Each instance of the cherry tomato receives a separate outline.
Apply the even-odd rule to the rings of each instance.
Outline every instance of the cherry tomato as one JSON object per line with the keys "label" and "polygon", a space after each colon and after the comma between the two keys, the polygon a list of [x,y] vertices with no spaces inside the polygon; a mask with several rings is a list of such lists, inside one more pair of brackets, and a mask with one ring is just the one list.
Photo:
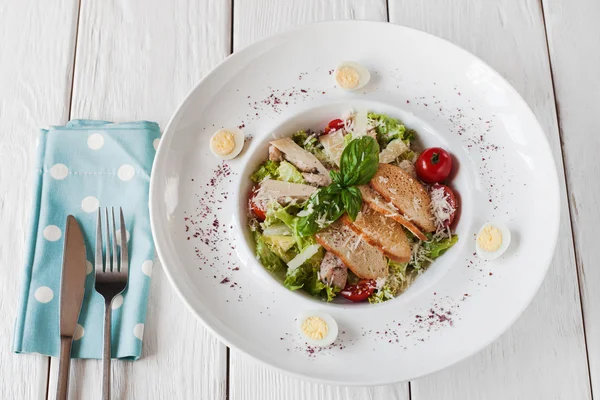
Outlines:
{"label": "cherry tomato", "polygon": [[416,172],[419,178],[423,181],[430,184],[444,182],[450,174],[452,167],[452,160],[448,152],[443,149],[438,147],[434,147],[425,150],[418,158],[415,164]]}
{"label": "cherry tomato", "polygon": [[249,199],[249,206],[252,212],[260,221],[264,221],[266,218],[266,211],[253,201],[254,197],[255,197],[257,192],[253,189],[250,194]]}
{"label": "cherry tomato", "polygon": [[324,131],[325,134],[344,128],[345,124],[345,122],[341,119],[335,119],[331,121],[330,121],[326,127]]}
{"label": "cherry tomato", "polygon": [[450,214],[449,220],[444,221],[444,226],[446,227],[452,224],[455,218],[457,210],[457,203],[456,198],[451,188],[445,185],[435,184],[432,188],[433,190],[441,188],[444,192],[444,197],[446,197],[449,203],[453,210]]}
{"label": "cherry tomato", "polygon": [[360,279],[357,284],[353,285],[347,285],[340,293],[343,297],[353,302],[361,302],[367,300],[369,296],[373,293],[376,287],[376,282],[373,280]]}

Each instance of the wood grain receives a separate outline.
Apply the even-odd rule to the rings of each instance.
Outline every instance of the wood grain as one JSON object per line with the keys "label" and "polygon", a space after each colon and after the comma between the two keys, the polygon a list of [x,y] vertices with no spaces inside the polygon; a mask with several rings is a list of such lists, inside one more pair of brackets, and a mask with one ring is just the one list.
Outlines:
{"label": "wood grain", "polygon": [[525,99],[536,115],[548,137],[559,172],[562,208],[560,236],[552,265],[542,287],[531,305],[513,327],[491,346],[468,360],[452,368],[412,383],[412,400],[440,399],[590,399],[590,391],[578,288],[563,169],[562,158],[542,13],[539,2],[534,0],[514,2],[509,0],[491,1],[462,0],[450,2],[443,0],[397,0],[390,2],[390,18],[392,22],[417,28],[447,39],[480,57],[503,75]]}
{"label": "wood grain", "polygon": [[237,51],[261,39],[296,26],[316,22],[334,20],[348,20],[352,19],[386,21],[387,17],[385,0],[296,0],[292,1],[270,0],[234,0],[233,35],[234,50]]}
{"label": "wood grain", "polygon": [[67,119],[74,50],[75,23],[77,16],[77,0],[59,0],[51,2],[25,1],[0,1],[0,159],[2,163],[0,170],[0,219],[2,226],[0,233],[0,264],[2,271],[0,286],[0,396],[4,399],[45,399],[49,358],[38,355],[17,355],[12,352],[13,330],[19,307],[26,239],[29,234],[32,194],[35,172],[35,145],[39,129],[49,125],[65,123]]}
{"label": "wood grain", "polygon": [[[234,0],[234,33],[233,37],[234,49],[236,51],[260,39],[298,25],[321,21],[340,19],[355,19],[387,21],[387,14],[385,1],[374,0],[362,1],[355,0],[349,1],[338,0],[334,1],[304,0],[294,2],[271,0]],[[356,388],[322,385],[308,382],[293,378],[258,364],[244,355],[232,350],[230,354],[230,389],[229,398],[233,400],[248,399],[361,399],[402,400],[409,399],[408,384],[403,384],[372,388]]]}
{"label": "wood grain", "polygon": [[[82,0],[74,78],[72,118],[88,118],[118,121],[145,119],[157,121],[163,129],[180,101],[200,78],[230,53],[231,6],[228,0],[178,0],[169,2],[141,0],[122,2]],[[198,319],[189,312],[171,287],[160,265],[155,264],[143,347],[143,357],[135,362],[112,361],[112,394],[115,398],[148,399],[224,399],[226,390],[226,348],[206,331]],[[72,365],[71,399],[90,399],[101,398],[101,362],[89,360],[78,360]],[[56,363],[53,359],[50,378],[55,379]]]}
{"label": "wood grain", "polygon": [[597,48],[600,41],[600,26],[597,21],[600,14],[600,3],[596,1],[580,0],[568,2],[553,0],[544,0],[543,4],[559,119],[569,193],[570,207],[575,244],[584,317],[592,389],[597,396],[600,392],[600,292],[597,287],[600,282],[600,270],[597,266],[600,258],[600,248],[597,243],[597,238],[600,234],[598,200],[600,196],[600,185],[598,181],[600,166],[597,161],[600,144],[598,132],[597,112],[600,104],[600,53]]}

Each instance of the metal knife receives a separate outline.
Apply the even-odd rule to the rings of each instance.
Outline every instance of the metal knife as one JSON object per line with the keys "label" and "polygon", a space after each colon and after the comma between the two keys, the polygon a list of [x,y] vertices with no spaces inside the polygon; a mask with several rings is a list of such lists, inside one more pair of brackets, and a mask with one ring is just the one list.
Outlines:
{"label": "metal knife", "polygon": [[61,341],[57,393],[56,400],[67,400],[71,347],[84,295],[86,274],[86,251],[83,236],[76,218],[69,214],[66,221],[61,282],[59,320],[60,318],[60,337]]}

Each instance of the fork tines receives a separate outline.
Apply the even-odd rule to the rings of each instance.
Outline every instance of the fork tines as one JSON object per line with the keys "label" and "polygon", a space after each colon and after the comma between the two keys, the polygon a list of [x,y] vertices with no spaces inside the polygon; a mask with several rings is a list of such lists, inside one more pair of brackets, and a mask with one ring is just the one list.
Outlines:
{"label": "fork tines", "polygon": [[[98,208],[96,238],[95,261],[96,288],[99,293],[106,297],[104,293],[99,290],[99,286],[109,281],[119,287],[113,287],[108,291],[118,293],[124,289],[127,283],[128,271],[128,256],[127,233],[125,226],[123,213],[121,208],[119,208],[120,218],[120,229],[118,233],[116,228],[114,207],[111,207],[110,214],[108,208],[104,209],[105,224],[103,224],[102,209]],[[106,227],[105,243],[103,243],[102,236],[102,224]]]}

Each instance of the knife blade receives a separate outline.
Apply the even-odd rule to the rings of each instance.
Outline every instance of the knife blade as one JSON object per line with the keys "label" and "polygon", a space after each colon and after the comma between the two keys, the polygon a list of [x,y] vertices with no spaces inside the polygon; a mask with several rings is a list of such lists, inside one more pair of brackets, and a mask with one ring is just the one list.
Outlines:
{"label": "knife blade", "polygon": [[64,243],[62,273],[60,295],[60,307],[59,311],[60,325],[60,333],[61,337],[73,337],[75,331],[84,295],[86,272],[86,252],[83,235],[77,220],[72,215],[68,215],[66,223],[65,238]]}
{"label": "knife blade", "polygon": [[68,215],[66,222],[61,281],[59,314],[60,328],[60,348],[59,367],[56,400],[68,400],[68,385],[71,347],[84,296],[86,272],[86,253],[84,239],[79,225],[74,216]]}

